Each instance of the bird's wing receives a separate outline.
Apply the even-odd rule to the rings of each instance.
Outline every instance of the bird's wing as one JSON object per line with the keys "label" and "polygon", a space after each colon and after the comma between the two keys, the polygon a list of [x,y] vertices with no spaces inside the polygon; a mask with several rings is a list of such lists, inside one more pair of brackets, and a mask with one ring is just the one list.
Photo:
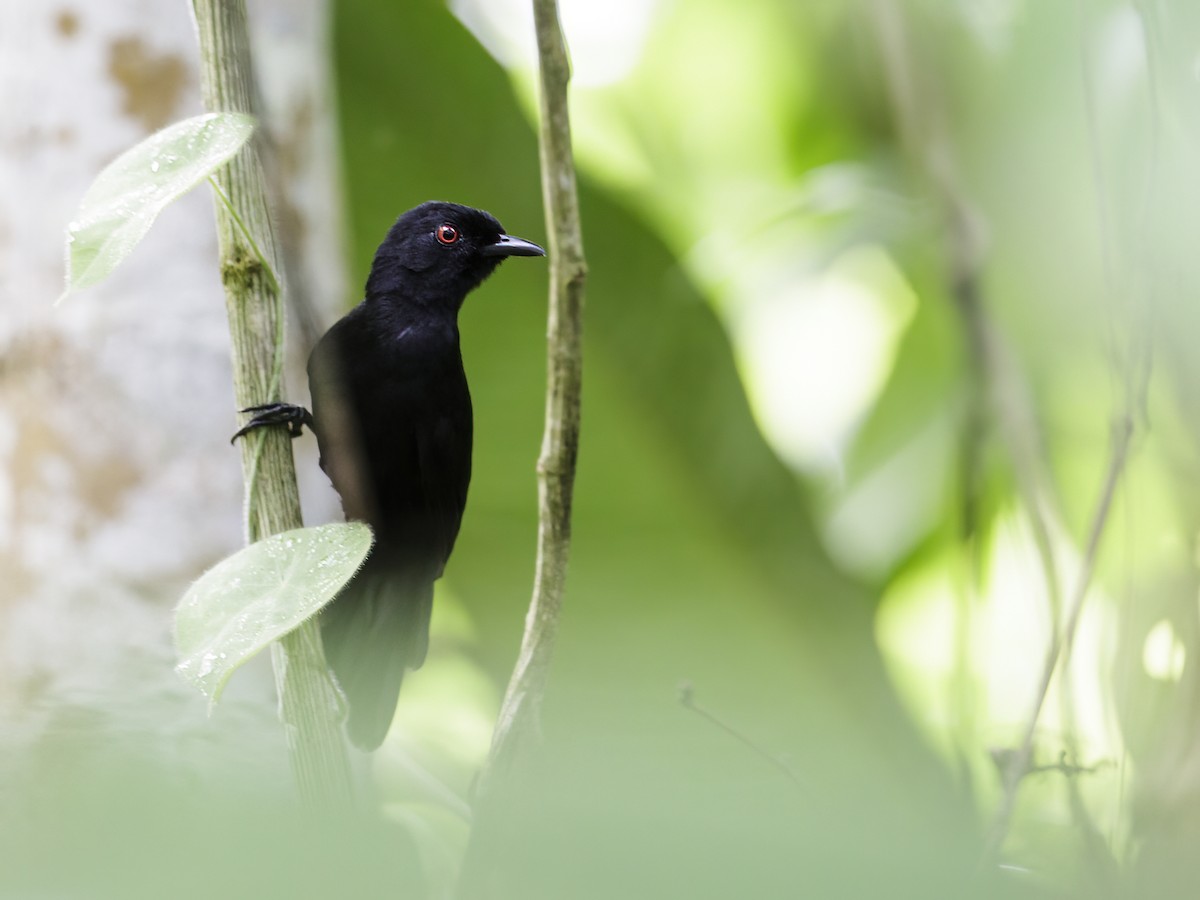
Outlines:
{"label": "bird's wing", "polygon": [[353,382],[352,356],[347,351],[349,325],[353,322],[347,317],[330,329],[313,350],[308,363],[308,371],[313,415],[320,454],[320,463],[342,500],[343,511],[348,520],[374,521],[373,489],[370,484],[363,440],[363,429],[354,410],[353,397],[357,389]]}
{"label": "bird's wing", "polygon": [[472,421],[468,400],[467,407],[438,415],[417,431],[416,436],[420,485],[429,522],[439,545],[441,559],[436,577],[440,577],[442,569],[453,548],[460,526],[465,506],[471,471]]}

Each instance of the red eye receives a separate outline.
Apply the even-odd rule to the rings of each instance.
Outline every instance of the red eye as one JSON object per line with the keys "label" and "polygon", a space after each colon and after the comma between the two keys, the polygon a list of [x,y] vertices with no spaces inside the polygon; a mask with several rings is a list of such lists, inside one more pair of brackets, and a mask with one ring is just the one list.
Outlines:
{"label": "red eye", "polygon": [[436,230],[436,236],[439,242],[448,245],[455,243],[459,238],[459,232],[454,226],[447,224],[442,224]]}

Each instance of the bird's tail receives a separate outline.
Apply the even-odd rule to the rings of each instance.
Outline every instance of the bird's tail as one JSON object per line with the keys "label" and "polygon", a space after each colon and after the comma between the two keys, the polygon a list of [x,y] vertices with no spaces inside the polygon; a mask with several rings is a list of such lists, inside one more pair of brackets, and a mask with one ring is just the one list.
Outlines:
{"label": "bird's tail", "polygon": [[433,594],[433,581],[413,578],[411,572],[372,558],[321,615],[322,633],[326,656],[349,703],[347,730],[353,744],[368,752],[380,746],[392,722],[405,671],[419,667],[425,659]]}

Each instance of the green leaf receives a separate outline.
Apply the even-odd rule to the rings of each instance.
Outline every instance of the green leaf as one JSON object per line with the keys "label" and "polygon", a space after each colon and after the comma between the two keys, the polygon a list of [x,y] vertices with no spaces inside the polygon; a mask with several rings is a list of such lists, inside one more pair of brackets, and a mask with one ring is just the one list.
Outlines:
{"label": "green leaf", "polygon": [[215,703],[233,671],[272,642],[289,633],[327,604],[358,570],[371,547],[372,537],[369,527],[360,523],[339,523],[284,532],[256,542],[218,563],[195,582],[177,606],[175,622],[175,641],[179,662],[175,670]]}
{"label": "green leaf", "polygon": [[82,199],[76,218],[67,227],[66,268],[66,294],[101,282],[131,252],[148,231],[158,214],[168,205],[213,174],[245,145],[256,127],[253,117],[237,113],[214,113],[194,117],[157,132],[120,156],[102,171]]}

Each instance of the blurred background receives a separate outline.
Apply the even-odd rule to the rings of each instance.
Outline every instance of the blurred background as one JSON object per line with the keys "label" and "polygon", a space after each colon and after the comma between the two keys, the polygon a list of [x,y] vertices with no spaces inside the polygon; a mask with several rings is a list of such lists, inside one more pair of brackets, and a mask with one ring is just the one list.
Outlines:
{"label": "blurred background", "polygon": [[[608,0],[560,0],[574,65],[572,112],[588,263],[584,416],[568,595],[543,723],[545,742],[510,790],[497,892],[538,897],[1186,896],[1195,882],[1200,813],[1197,564],[1200,385],[1197,230],[1200,124],[1200,8],[1188,0]],[[215,714],[172,673],[171,609],[190,581],[240,544],[241,488],[210,198],[201,190],[165,212],[141,248],[107,284],[60,304],[63,230],[96,172],[147,133],[201,111],[189,7],[142,0],[0,0],[0,453],[0,852],[10,889],[141,897],[238,885],[234,893],[449,896],[469,830],[468,797],[516,651],[532,578],[544,378],[545,267],[505,266],[465,306],[460,323],[476,415],[475,473],[461,537],[437,596],[430,661],[408,680],[385,747],[357,763],[389,826],[297,834],[268,668],[239,672]],[[249,0],[291,311],[292,397],[305,399],[301,365],[314,339],[358,299],[376,245],[399,212],[432,197],[488,208],[511,233],[542,242],[531,12],[521,0]],[[308,525],[340,515],[307,437],[295,443]],[[82,891],[62,868],[64,858],[93,874]]]}

